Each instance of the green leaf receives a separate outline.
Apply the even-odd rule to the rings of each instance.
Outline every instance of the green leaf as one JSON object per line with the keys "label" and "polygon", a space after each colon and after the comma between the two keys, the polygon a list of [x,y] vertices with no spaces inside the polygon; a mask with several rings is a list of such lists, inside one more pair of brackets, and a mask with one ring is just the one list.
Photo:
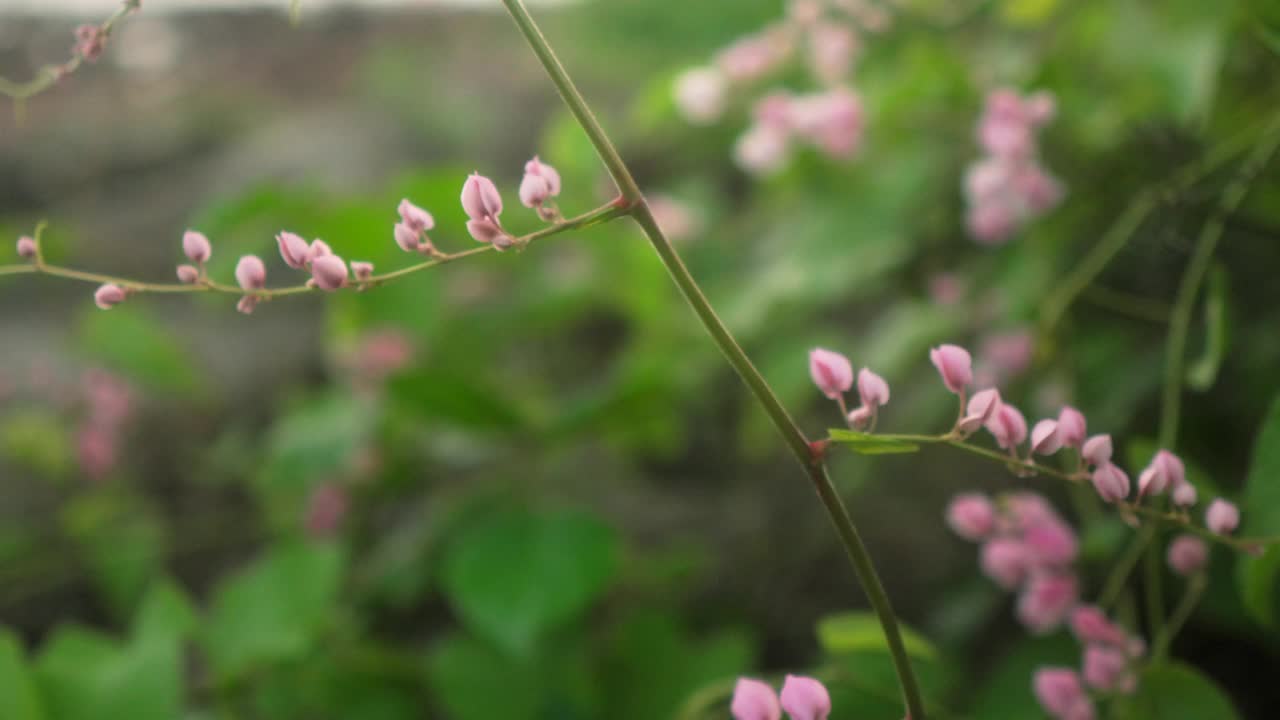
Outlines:
{"label": "green leaf", "polygon": [[443,585],[448,598],[463,619],[476,632],[512,654],[528,655],[543,634],[581,614],[604,590],[618,566],[618,540],[613,530],[591,515],[571,511],[541,512],[516,511],[493,514],[464,531],[449,547],[443,563]]}
{"label": "green leaf", "polygon": [[89,575],[112,609],[121,617],[128,617],[162,562],[165,550],[165,533],[161,522],[139,497],[129,494],[117,487],[107,487],[98,491],[76,497],[61,510],[61,519],[67,533],[74,541],[89,570]]}
{"label": "green leaf", "polygon": [[220,677],[230,678],[259,666],[302,656],[319,641],[319,633],[327,623],[337,597],[344,562],[343,553],[336,545],[299,542],[278,544],[249,567],[224,582],[213,598],[204,637],[210,660]]}
{"label": "green leaf", "polygon": [[52,720],[114,720],[120,718],[135,720],[172,720],[181,716],[182,678],[182,659],[177,641],[143,637],[125,646],[93,631],[69,626],[58,628],[41,653],[36,664],[36,675]]}
{"label": "green leaf", "polygon": [[[831,655],[838,655],[869,650],[888,650],[883,631],[875,615],[867,612],[850,612],[823,617],[817,624],[818,639],[824,651]],[[937,651],[928,640],[913,630],[902,625],[903,642],[909,655],[932,661],[938,657]]]}
{"label": "green leaf", "polygon": [[[1242,535],[1269,535],[1280,534],[1280,395],[1272,401],[1255,441],[1252,459],[1242,502],[1244,508]],[[1276,628],[1280,617],[1280,601],[1277,597],[1277,590],[1280,585],[1280,546],[1273,545],[1267,549],[1262,557],[1243,558],[1237,563],[1238,582],[1245,605],[1251,615],[1269,628]]]}
{"label": "green leaf", "polygon": [[43,720],[46,716],[33,678],[27,666],[22,645],[18,638],[11,631],[0,627],[0,717],[9,720]]}
{"label": "green leaf", "polygon": [[508,720],[536,720],[540,715],[541,694],[537,673],[530,662],[512,658],[478,640],[454,634],[436,645],[428,660],[428,675],[431,688],[450,717],[460,720],[488,720],[493,717]]}
{"label": "green leaf", "polygon": [[920,446],[914,443],[857,431],[844,429],[829,429],[829,438],[833,442],[849,446],[853,451],[862,454],[868,455],[913,453],[919,451]]}
{"label": "green leaf", "polygon": [[50,479],[61,480],[71,473],[76,457],[66,423],[54,413],[41,409],[31,408],[14,412],[6,417],[0,425],[0,450],[5,457]]}
{"label": "green leaf", "polygon": [[197,611],[185,591],[171,580],[164,579],[156,582],[149,588],[134,619],[132,629],[134,637],[153,637],[185,639],[191,636],[197,628],[199,621]]}
{"label": "green leaf", "polygon": [[1229,698],[1216,683],[1191,666],[1177,663],[1170,663],[1149,667],[1142,674],[1136,694],[1118,699],[1115,716],[1135,720],[1230,720],[1240,717]]}
{"label": "green leaf", "polygon": [[1204,310],[1206,342],[1203,354],[1188,366],[1186,381],[1189,387],[1195,390],[1202,391],[1209,389],[1214,383],[1229,346],[1228,317],[1228,287],[1226,269],[1220,264],[1215,266],[1209,278]]}
{"label": "green leaf", "polygon": [[127,376],[133,381],[155,390],[192,395],[201,389],[200,377],[195,357],[177,342],[170,331],[163,326],[141,306],[131,306],[127,304],[107,312],[92,309],[83,316],[79,326],[80,341],[85,353]]}

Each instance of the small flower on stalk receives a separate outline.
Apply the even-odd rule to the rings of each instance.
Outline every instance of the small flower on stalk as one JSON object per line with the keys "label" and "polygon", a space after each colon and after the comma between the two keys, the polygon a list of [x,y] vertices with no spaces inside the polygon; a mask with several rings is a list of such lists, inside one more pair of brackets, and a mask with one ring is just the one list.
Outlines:
{"label": "small flower on stalk", "polygon": [[1020,411],[1015,407],[1006,403],[1001,403],[985,424],[986,429],[991,433],[1000,448],[1012,451],[1027,438],[1027,427],[1025,419]]}
{"label": "small flower on stalk", "polygon": [[184,284],[194,284],[198,282],[200,277],[200,270],[193,265],[185,264],[177,266],[176,273],[180,282]]}
{"label": "small flower on stalk", "polygon": [[331,248],[327,243],[320,239],[314,239],[309,247],[308,256],[308,260],[312,262],[317,258],[334,254]]}
{"label": "small flower on stalk", "polygon": [[331,254],[324,254],[313,259],[311,265],[312,276],[318,288],[327,292],[332,292],[346,286],[348,278],[348,270],[345,262],[338,256]]}
{"label": "small flower on stalk", "polygon": [[1180,575],[1187,577],[1197,574],[1204,569],[1208,561],[1209,551],[1205,542],[1200,538],[1193,535],[1181,535],[1170,543],[1167,554],[1167,561],[1171,569]]}
{"label": "small flower on stalk", "polygon": [[[266,275],[265,266],[261,259],[253,255],[247,255],[240,258],[235,269],[235,277],[240,287],[247,291],[262,290],[265,286],[265,279]],[[244,314],[252,313],[258,302],[258,297],[253,294],[247,294],[240,299],[237,305],[237,310]]]}
{"label": "small flower on stalk", "polygon": [[1058,427],[1057,421],[1050,419],[1045,419],[1036,423],[1031,432],[1031,449],[1033,453],[1041,455],[1051,455],[1057,452],[1064,445]]}
{"label": "small flower on stalk", "polygon": [[930,359],[942,378],[949,391],[955,394],[960,394],[973,380],[971,357],[967,350],[955,345],[944,344],[930,351]]}
{"label": "small flower on stalk", "polygon": [[810,352],[809,361],[811,378],[820,390],[830,399],[835,400],[839,398],[852,387],[854,379],[852,367],[848,358],[839,353],[820,348],[815,348]]}
{"label": "small flower on stalk", "polygon": [[975,493],[967,493],[955,496],[948,505],[946,517],[949,526],[958,536],[971,541],[981,541],[990,536],[995,527],[995,510],[987,496]]}
{"label": "small flower on stalk", "polygon": [[1078,585],[1074,575],[1067,573],[1059,574],[1047,573],[1033,575],[1019,597],[1017,612],[1019,620],[1034,634],[1041,635],[1049,632],[1060,626],[1077,601]]}
{"label": "small flower on stalk", "polygon": [[1031,565],[1031,559],[1024,544],[1011,538],[998,537],[985,543],[981,550],[980,565],[985,575],[1005,589],[1011,590],[1021,585],[1028,575]]}
{"label": "small flower on stalk", "polygon": [[772,688],[766,683],[748,678],[739,678],[735,686],[730,709],[731,714],[735,720],[780,720],[782,712],[778,697]]}
{"label": "small flower on stalk", "polygon": [[788,675],[785,680],[780,695],[781,706],[793,720],[827,720],[831,711],[831,701],[828,691],[822,683],[815,679],[808,677]]}
{"label": "small flower on stalk", "polygon": [[303,269],[309,261],[310,251],[309,244],[301,237],[291,232],[281,231],[276,237],[281,256],[289,267],[296,269]]}
{"label": "small flower on stalk", "polygon": [[191,261],[197,265],[202,265],[210,259],[211,255],[211,244],[204,234],[194,231],[188,231],[184,233],[183,242],[182,241],[184,253]]}
{"label": "small flower on stalk", "polygon": [[957,431],[966,436],[975,432],[990,420],[993,414],[998,410],[1002,403],[998,390],[991,388],[976,392],[969,400],[964,417],[959,420],[956,426]]}
{"label": "small flower on stalk", "polygon": [[1136,687],[1136,678],[1129,667],[1130,659],[1126,653],[1113,647],[1097,646],[1090,646],[1085,649],[1083,664],[1083,677],[1086,684],[1096,690],[1130,692]]}
{"label": "small flower on stalk", "polygon": [[357,280],[362,282],[366,282],[370,280],[372,276],[374,268],[373,263],[360,261],[353,261],[350,265],[352,273]]}
{"label": "small flower on stalk", "polygon": [[415,205],[407,199],[402,199],[397,209],[403,224],[413,232],[419,233],[434,229],[435,225],[432,215],[425,210]]}
{"label": "small flower on stalk", "polygon": [[498,250],[505,250],[514,245],[515,239],[504,230],[495,222],[488,219],[478,220],[472,219],[465,224],[470,235],[477,241],[482,243],[491,244]]}
{"label": "small flower on stalk", "polygon": [[1084,442],[1081,452],[1083,459],[1090,464],[1096,466],[1101,466],[1109,463],[1113,453],[1112,437],[1108,434],[1099,434],[1089,438]]}
{"label": "small flower on stalk", "polygon": [[1215,534],[1224,535],[1232,533],[1239,525],[1239,510],[1234,504],[1222,498],[1218,498],[1212,501],[1207,509],[1205,519],[1206,527]]}
{"label": "small flower on stalk", "polygon": [[96,62],[101,56],[105,48],[107,34],[100,26],[85,24],[77,27],[75,31],[76,40],[75,51],[88,62]]}
{"label": "small flower on stalk", "polygon": [[1108,461],[1096,467],[1091,477],[1093,485],[1098,494],[1104,501],[1112,503],[1124,500],[1130,493],[1130,480],[1126,473],[1117,466]]}
{"label": "small flower on stalk", "polygon": [[111,308],[123,302],[127,297],[127,291],[123,288],[114,284],[104,284],[95,291],[94,297],[96,305],[101,309],[106,310]]}
{"label": "small flower on stalk", "polygon": [[18,239],[16,246],[17,253],[21,258],[28,259],[35,259],[38,254],[38,248],[34,239],[28,236],[23,236]]}
{"label": "small flower on stalk", "polygon": [[851,428],[859,430],[864,430],[868,428],[875,417],[875,413],[873,409],[865,405],[861,405],[848,413],[847,422]]}
{"label": "small flower on stalk", "polygon": [[495,220],[501,214],[503,207],[501,196],[495,185],[489,178],[473,173],[465,181],[461,196],[461,202],[464,210],[469,217],[474,220],[488,219]]}
{"label": "small flower on stalk", "polygon": [[525,165],[525,172],[519,190],[519,196],[522,204],[526,207],[537,209],[540,217],[549,221],[555,219],[559,213],[552,207],[543,207],[544,203],[559,195],[561,190],[561,179],[557,171],[551,166],[541,162],[536,156]]}
{"label": "small flower on stalk", "polygon": [[1079,675],[1075,671],[1068,668],[1041,668],[1036,671],[1033,680],[1033,688],[1035,696],[1043,709],[1056,720],[1094,720],[1095,714],[1092,702],[1083,688]]}
{"label": "small flower on stalk", "polygon": [[1177,456],[1166,450],[1161,449],[1155,455],[1150,464],[1139,476],[1139,496],[1163,494],[1169,488],[1176,488],[1186,483],[1184,464]]}
{"label": "small flower on stalk", "polygon": [[1062,407],[1057,420],[1058,434],[1063,445],[1069,447],[1080,448],[1086,439],[1086,420],[1084,415],[1078,410],[1070,406]]}
{"label": "small flower on stalk", "polygon": [[1176,483],[1171,494],[1172,499],[1175,505],[1182,508],[1186,508],[1194,505],[1197,501],[1197,492],[1195,487],[1188,481],[1184,479],[1182,482]]}

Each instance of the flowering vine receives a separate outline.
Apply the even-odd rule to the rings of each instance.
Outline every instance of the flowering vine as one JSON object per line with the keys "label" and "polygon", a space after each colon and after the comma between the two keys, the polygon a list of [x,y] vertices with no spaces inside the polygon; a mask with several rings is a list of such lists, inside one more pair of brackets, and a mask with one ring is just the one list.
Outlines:
{"label": "flowering vine", "polygon": [[121,21],[141,8],[141,0],[122,0],[121,7],[101,24],[82,24],[75,29],[75,42],[72,47],[70,57],[64,62],[42,66],[31,80],[19,83],[0,76],[0,94],[10,97],[19,103],[48,89],[75,72],[86,62],[93,63],[100,58],[114,30]]}

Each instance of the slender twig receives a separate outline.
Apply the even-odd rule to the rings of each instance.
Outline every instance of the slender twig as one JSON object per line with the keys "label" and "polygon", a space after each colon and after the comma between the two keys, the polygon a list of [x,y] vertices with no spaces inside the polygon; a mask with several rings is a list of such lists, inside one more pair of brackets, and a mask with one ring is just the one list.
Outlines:
{"label": "slender twig", "polygon": [[[0,95],[7,95],[19,103],[50,88],[63,78],[77,70],[84,63],[84,58],[79,52],[75,52],[72,57],[63,63],[44,66],[40,68],[31,80],[24,82],[16,82],[0,76]],[[104,38],[109,37],[117,24],[132,12],[140,7],[140,0],[123,0],[119,9],[98,27]]]}
{"label": "slender twig", "polygon": [[[209,292],[240,295],[250,294],[262,300],[313,292],[318,290],[309,284],[263,290],[247,291],[237,286],[206,280],[193,284],[165,283],[149,283],[111,275],[82,271],[44,262],[42,253],[32,263],[0,266],[0,276],[22,274],[40,274],[97,284],[116,284],[132,293],[194,293]],[[571,231],[582,230],[628,214],[628,210],[615,201],[578,216],[516,239],[513,243],[518,247],[523,247],[533,242]],[[366,280],[354,280],[348,288],[358,290],[380,286],[433,267],[494,251],[494,245],[485,245],[464,251],[438,255],[429,260],[397,270],[373,276]]]}
{"label": "slender twig", "polygon": [[633,215],[676,284],[708,333],[749,388],[808,475],[842,542],[882,627],[910,716],[917,720],[927,717],[919,686],[909,660],[894,611],[867,550],[827,473],[821,454],[813,449],[802,432],[716,313],[677,253],[659,227],[628,167],[610,140],[521,0],[502,1],[558,90],[565,104],[586,133],[626,200],[635,204]]}
{"label": "slender twig", "polygon": [[1207,576],[1202,572],[1191,578],[1182,598],[1170,616],[1161,633],[1157,635],[1153,644],[1151,656],[1153,663],[1158,663],[1166,657],[1172,642],[1193,613],[1207,585]]}
{"label": "slender twig", "polygon": [[1108,611],[1120,598],[1126,586],[1128,577],[1139,560],[1143,555],[1147,545],[1147,528],[1132,539],[1120,559],[1116,562],[1103,585],[1099,596],[1098,605]]}

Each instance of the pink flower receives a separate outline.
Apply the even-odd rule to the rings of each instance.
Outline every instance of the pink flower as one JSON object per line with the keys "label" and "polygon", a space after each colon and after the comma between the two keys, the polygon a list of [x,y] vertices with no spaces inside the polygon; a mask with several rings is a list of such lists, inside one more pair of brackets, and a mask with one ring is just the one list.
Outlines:
{"label": "pink flower", "polygon": [[468,232],[476,241],[493,245],[495,249],[504,250],[514,245],[514,238],[507,233],[502,227],[493,221],[488,219],[478,220],[474,219],[467,221],[466,226]]}
{"label": "pink flower", "polygon": [[792,103],[793,126],[796,132],[826,154],[838,159],[850,158],[857,151],[861,143],[863,127],[863,111],[860,97],[847,88],[838,87],[826,92],[799,98]]}
{"label": "pink flower", "polygon": [[77,27],[75,33],[77,40],[75,47],[76,52],[89,62],[96,62],[102,55],[108,35],[98,26],[85,24]]}
{"label": "pink flower", "polygon": [[501,196],[495,185],[489,178],[474,173],[466,179],[461,195],[461,202],[464,210],[471,220],[488,220],[497,225],[497,217],[501,214],[503,207]]}
{"label": "pink flower", "polygon": [[777,696],[769,685],[760,681],[748,678],[739,678],[735,686],[730,709],[732,715],[735,720],[779,720],[783,713]]}
{"label": "pink flower", "polygon": [[1003,588],[1011,590],[1022,584],[1030,569],[1031,559],[1025,546],[1018,540],[997,537],[988,541],[982,546],[980,562],[984,574]]}
{"label": "pink flower", "polygon": [[435,226],[433,217],[429,212],[415,205],[406,198],[401,200],[397,209],[402,222],[407,228],[415,233],[421,233],[433,229]]}
{"label": "pink flower", "polygon": [[995,526],[995,510],[989,499],[984,495],[973,493],[956,495],[947,506],[946,517],[949,526],[958,536],[971,541],[982,541],[992,534]]}
{"label": "pink flower", "polygon": [[787,675],[780,696],[781,706],[793,720],[827,720],[831,710],[831,701],[827,690],[823,684],[815,679],[808,677]]}
{"label": "pink flower", "polygon": [[1139,496],[1163,494],[1170,487],[1174,488],[1186,483],[1184,464],[1177,456],[1167,450],[1161,449],[1156,453],[1148,467],[1141,472],[1139,478]]}
{"label": "pink flower", "polygon": [[1176,538],[1170,543],[1167,554],[1167,561],[1171,569],[1180,575],[1187,577],[1194,575],[1202,571],[1207,564],[1209,553],[1206,543],[1199,537],[1184,534]]}
{"label": "pink flower", "polygon": [[328,292],[335,291],[347,285],[348,275],[348,270],[345,262],[338,256],[331,254],[326,254],[313,258],[311,268],[312,276],[317,286],[322,290]]}
{"label": "pink flower", "polygon": [[245,255],[240,258],[235,269],[235,276],[240,287],[245,290],[260,290],[264,288],[266,272],[265,267],[261,259],[254,255]]}
{"label": "pink flower", "polygon": [[1039,522],[1028,527],[1024,532],[1023,543],[1034,562],[1042,566],[1067,566],[1074,561],[1078,552],[1078,542],[1074,531],[1069,525],[1056,519],[1046,522]]}
{"label": "pink flower", "polygon": [[372,276],[374,268],[373,263],[361,261],[353,261],[350,265],[352,273],[356,279],[363,282],[369,280]]}
{"label": "pink flower", "polygon": [[309,260],[310,250],[308,243],[301,237],[291,232],[283,231],[276,236],[280,254],[288,266],[295,269],[303,269]]}
{"label": "pink flower", "polygon": [[816,348],[811,351],[809,358],[809,364],[811,377],[819,389],[829,398],[834,400],[840,397],[853,386],[853,372],[849,359],[839,353],[820,348]]}
{"label": "pink flower", "polygon": [[742,38],[717,54],[716,64],[726,77],[735,82],[748,82],[759,78],[771,71],[782,58],[782,48],[775,37],[767,34],[761,34]]}
{"label": "pink flower", "polygon": [[988,422],[1002,403],[998,390],[992,388],[976,392],[969,400],[966,409],[966,414],[957,424],[957,431],[966,434],[971,434]]}
{"label": "pink flower", "polygon": [[1084,645],[1097,644],[1123,649],[1127,648],[1129,644],[1129,638],[1125,631],[1110,621],[1102,610],[1096,606],[1088,605],[1077,606],[1072,612],[1070,619],[1070,627],[1079,642]]}
{"label": "pink flower", "polygon": [[1023,491],[1004,496],[1003,505],[1009,518],[1013,521],[1013,528],[1020,532],[1024,532],[1034,526],[1053,523],[1064,523],[1060,517],[1043,497],[1035,493]]}
{"label": "pink flower", "polygon": [[808,62],[815,76],[828,85],[836,83],[848,76],[858,44],[857,37],[851,28],[843,24],[828,22],[814,24],[809,33],[809,45]]}
{"label": "pink flower", "polygon": [[525,164],[525,172],[519,191],[521,202],[527,207],[533,208],[560,194],[561,186],[561,179],[557,171],[552,167],[543,163],[536,156]]}
{"label": "pink flower", "polygon": [[241,297],[237,304],[237,311],[243,314],[252,314],[258,304],[258,300],[255,296],[247,295],[242,297]]}
{"label": "pink flower", "polygon": [[716,121],[723,115],[727,101],[727,81],[723,74],[714,68],[695,68],[684,72],[676,78],[674,94],[676,107],[688,122],[698,125],[708,125]]}
{"label": "pink flower", "polygon": [[955,345],[945,344],[930,350],[930,359],[942,378],[949,391],[956,394],[962,393],[965,387],[971,383],[973,378],[971,357],[967,350]]}
{"label": "pink flower", "polygon": [[1104,501],[1112,503],[1124,500],[1130,493],[1130,480],[1126,473],[1117,466],[1108,461],[1096,467],[1093,472],[1091,479],[1097,493]]}
{"label": "pink flower", "polygon": [[1042,455],[1051,455],[1060,450],[1064,443],[1058,430],[1058,422],[1051,419],[1045,419],[1036,423],[1031,432],[1031,446],[1032,452]]}
{"label": "pink flower", "polygon": [[16,249],[19,256],[25,259],[35,259],[38,253],[38,248],[34,239],[28,236],[21,236],[16,243]]}
{"label": "pink flower", "polygon": [[1123,652],[1115,648],[1095,645],[1085,648],[1083,667],[1083,677],[1086,684],[1093,688],[1104,691],[1133,689],[1135,680],[1129,669],[1129,657]]}
{"label": "pink flower", "polygon": [[123,302],[127,296],[127,291],[119,286],[114,284],[104,284],[95,291],[94,298],[96,304],[100,309],[107,310]]}
{"label": "pink flower", "polygon": [[1073,407],[1067,406],[1062,408],[1058,417],[1058,431],[1060,439],[1065,446],[1079,448],[1084,442],[1086,435],[1086,420],[1083,414]]}
{"label": "pink flower", "polygon": [[309,247],[308,254],[308,260],[313,261],[317,258],[333,254],[331,247],[327,243],[320,239],[314,239]]}
{"label": "pink flower", "polygon": [[1012,450],[1022,443],[1027,437],[1027,426],[1024,417],[1016,407],[1006,403],[1001,403],[985,424],[986,429],[991,433],[1000,447],[1007,450]]}
{"label": "pink flower", "polygon": [[888,403],[890,395],[889,385],[880,376],[866,368],[859,370],[857,378],[857,385],[860,398],[863,405],[874,408]]}
{"label": "pink flower", "polygon": [[1195,504],[1197,500],[1197,493],[1196,488],[1188,481],[1185,480],[1175,485],[1171,495],[1175,505],[1184,508],[1189,507]]}
{"label": "pink flower", "polygon": [[1093,706],[1082,685],[1078,674],[1073,670],[1066,668],[1040,668],[1035,673],[1033,679],[1033,688],[1035,696],[1044,710],[1056,720],[1094,720],[1095,715]]}
{"label": "pink flower", "polygon": [[1016,227],[1016,215],[1003,201],[997,199],[979,203],[970,207],[966,216],[966,224],[968,231],[973,238],[983,244],[990,245],[1002,244],[1012,236]]}
{"label": "pink flower", "polygon": [[787,133],[775,127],[766,125],[754,125],[739,137],[734,147],[734,157],[736,164],[743,170],[758,177],[771,175],[782,169],[790,155],[790,147]]}
{"label": "pink flower", "polygon": [[1239,510],[1233,503],[1221,498],[1217,498],[1211,502],[1207,509],[1205,519],[1206,527],[1215,534],[1224,535],[1232,533],[1237,527],[1239,523]]}
{"label": "pink flower", "polygon": [[420,232],[414,230],[403,222],[396,224],[394,228],[394,235],[397,245],[406,252],[419,252],[421,248],[420,236]]}
{"label": "pink flower", "polygon": [[1088,438],[1084,443],[1081,452],[1083,459],[1092,465],[1097,466],[1108,464],[1111,459],[1113,452],[1112,440],[1110,434],[1099,434]]}
{"label": "pink flower", "polygon": [[194,284],[199,281],[200,274],[199,270],[195,266],[187,264],[177,265],[176,273],[180,282],[184,284]]}
{"label": "pink flower", "polygon": [[211,256],[211,244],[204,234],[194,231],[189,230],[184,233],[182,244],[185,255],[196,265],[200,265],[208,261]]}
{"label": "pink flower", "polygon": [[1034,574],[1024,588],[1018,600],[1017,613],[1019,620],[1034,634],[1040,635],[1050,632],[1061,624],[1077,601],[1077,580],[1073,574]]}

